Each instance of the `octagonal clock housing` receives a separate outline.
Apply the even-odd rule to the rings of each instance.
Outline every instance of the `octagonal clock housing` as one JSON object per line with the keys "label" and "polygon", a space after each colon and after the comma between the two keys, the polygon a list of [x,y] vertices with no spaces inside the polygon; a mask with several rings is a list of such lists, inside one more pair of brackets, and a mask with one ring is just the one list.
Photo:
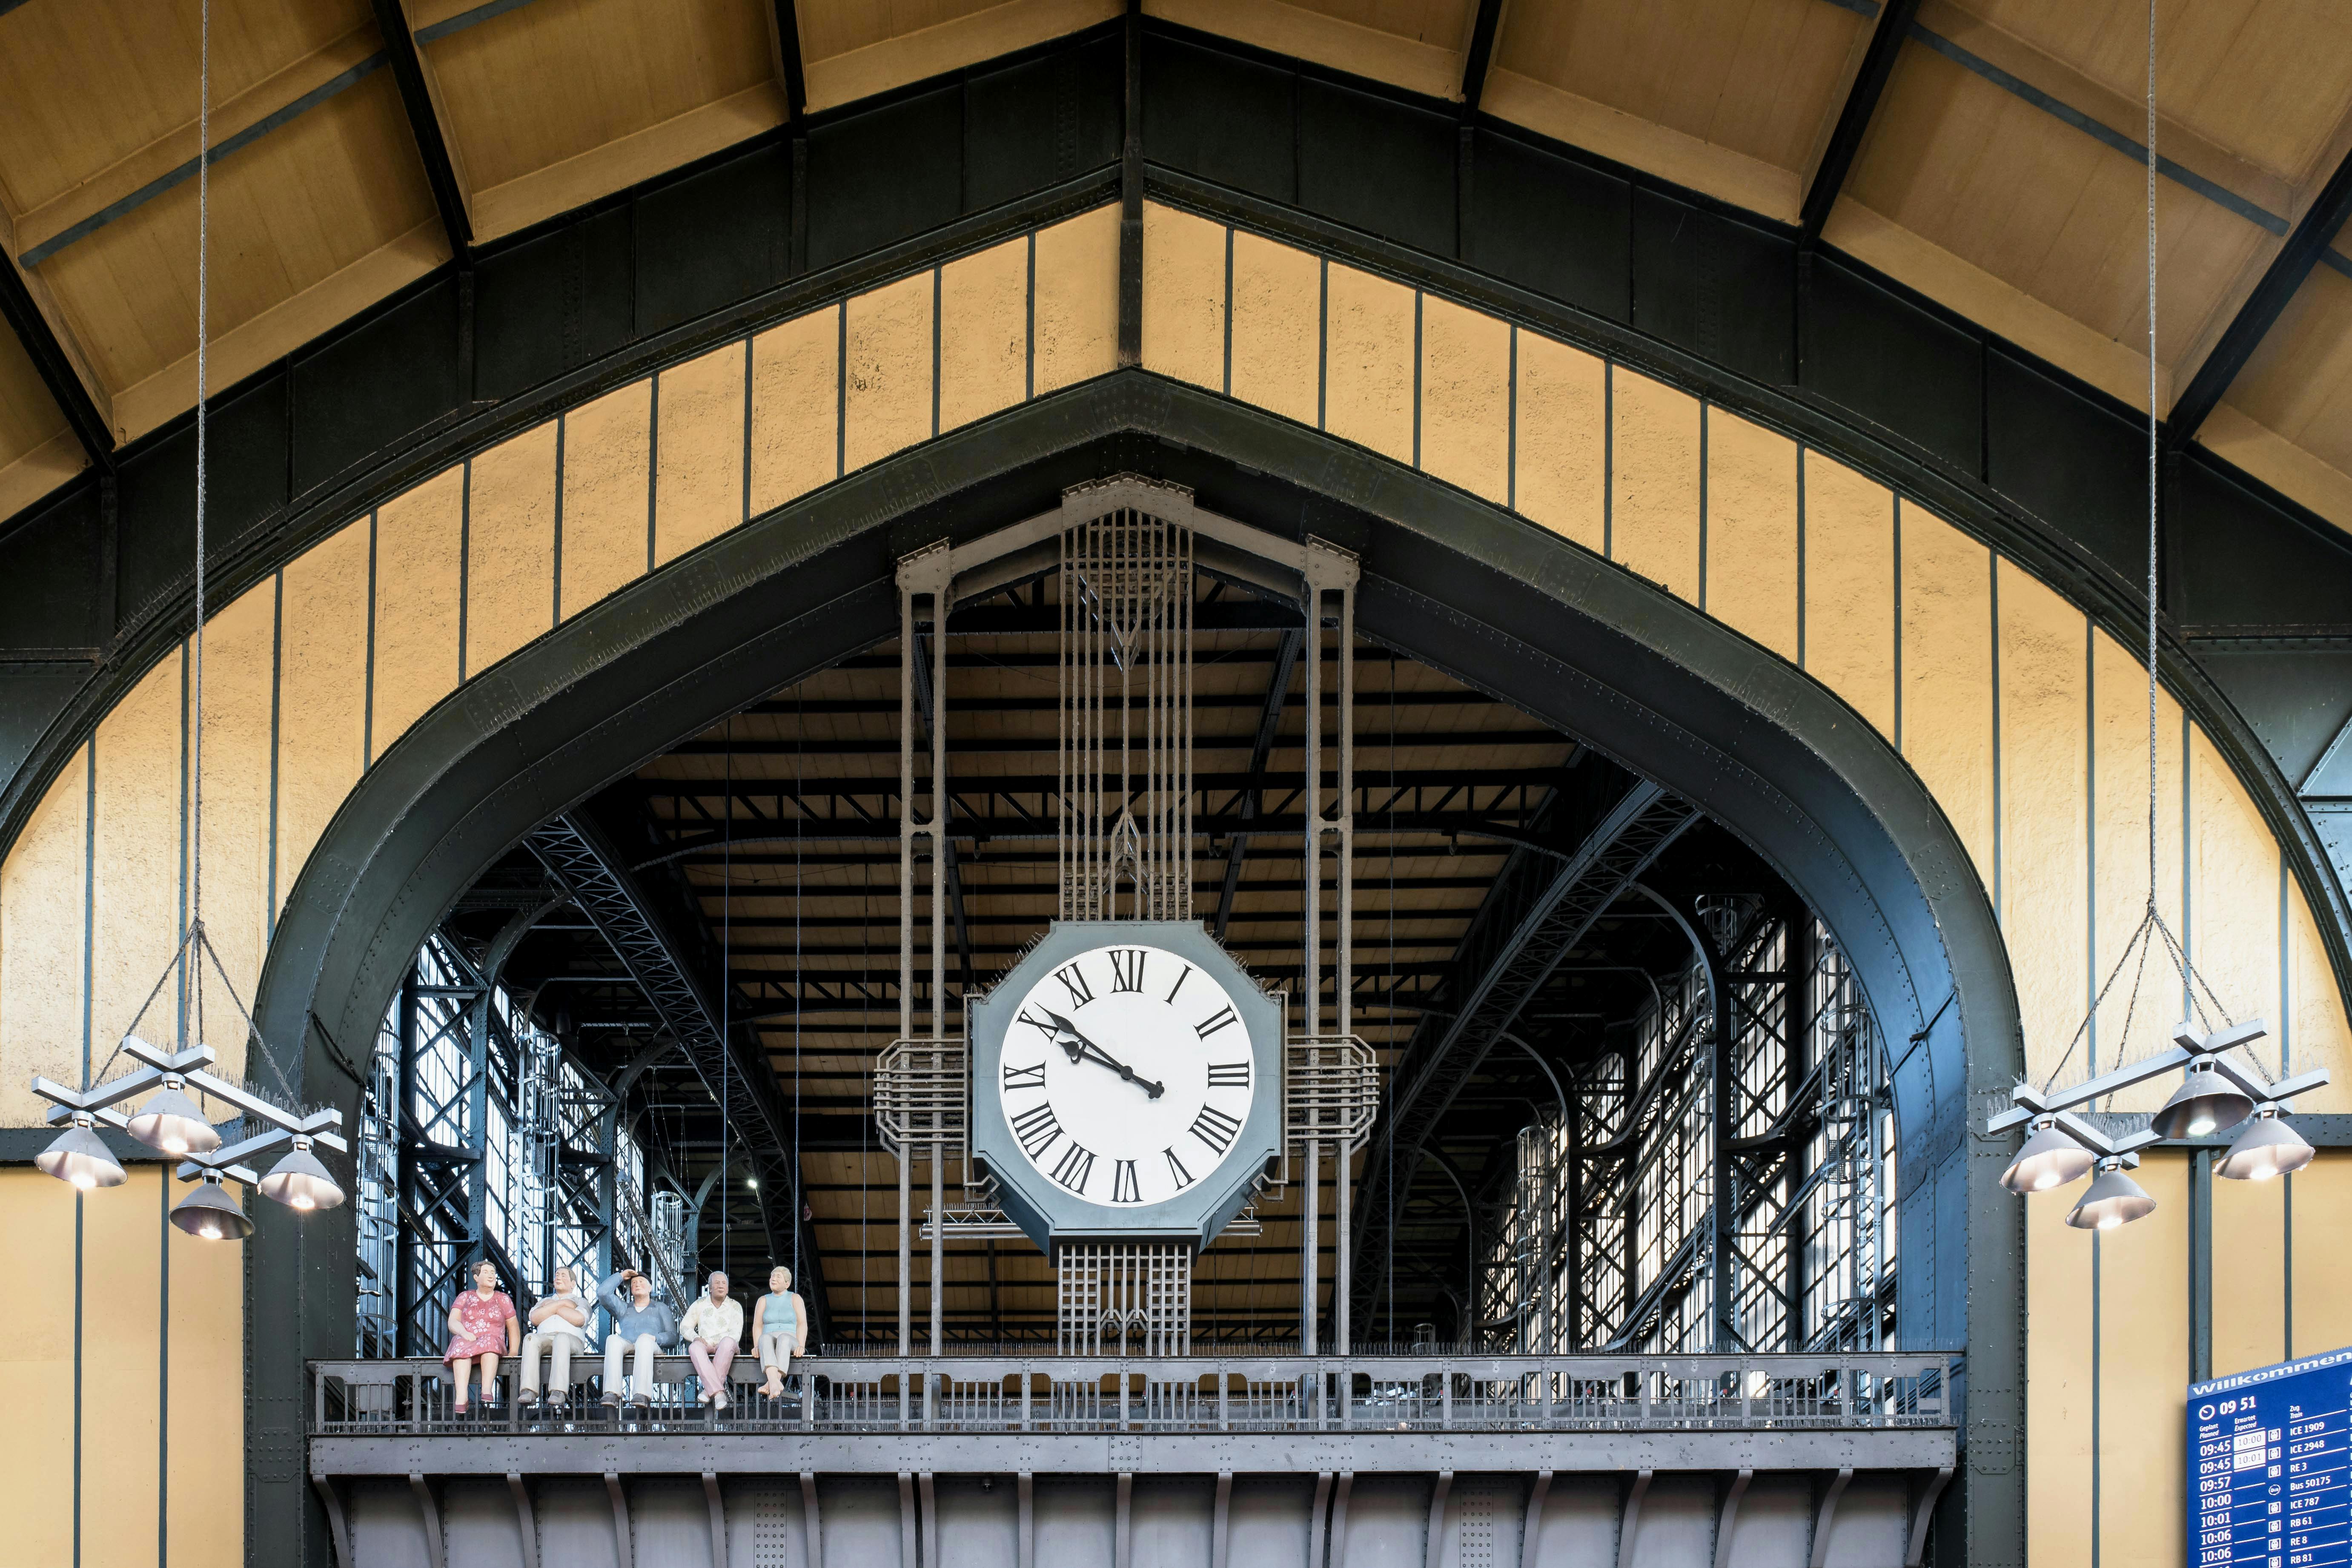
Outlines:
{"label": "octagonal clock housing", "polygon": [[1239,1213],[1281,1144],[1283,1009],[1197,921],[1059,921],[971,1010],[971,1151],[994,1177],[1006,1213],[1042,1248],[1076,1239],[1186,1240],[1203,1247]]}

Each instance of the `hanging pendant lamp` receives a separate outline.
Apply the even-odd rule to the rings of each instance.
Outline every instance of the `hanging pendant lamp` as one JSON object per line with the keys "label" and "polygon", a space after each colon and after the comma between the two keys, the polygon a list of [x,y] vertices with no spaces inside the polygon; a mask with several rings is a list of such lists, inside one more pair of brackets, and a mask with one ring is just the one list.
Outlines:
{"label": "hanging pendant lamp", "polygon": [[225,1187],[220,1172],[206,1170],[200,1184],[176,1204],[170,1212],[171,1223],[186,1234],[205,1240],[243,1240],[250,1235],[255,1226]]}
{"label": "hanging pendant lamp", "polygon": [[258,1188],[267,1197],[303,1211],[335,1207],[344,1202],[345,1194],[325,1165],[312,1152],[312,1139],[298,1134],[293,1140],[293,1148],[258,1182]]}
{"label": "hanging pendant lamp", "polygon": [[202,1110],[184,1091],[185,1080],[180,1074],[165,1074],[162,1086],[129,1121],[128,1129],[133,1138],[169,1156],[209,1152],[220,1147],[220,1137]]}
{"label": "hanging pendant lamp", "polygon": [[2109,1230],[2146,1216],[2156,1209],[2156,1202],[2123,1170],[2120,1159],[2102,1159],[2096,1177],[2067,1217],[2066,1224],[2079,1229]]}
{"label": "hanging pendant lamp", "polygon": [[2047,1190],[2076,1181],[2092,1173],[2097,1155],[2055,1125],[2053,1118],[2040,1118],[2033,1124],[2033,1131],[2002,1175],[2001,1184],[2007,1190],[2021,1194]]}
{"label": "hanging pendant lamp", "polygon": [[2275,1106],[2266,1105],[2256,1110],[2254,1117],[2216,1166],[2217,1174],[2234,1180],[2263,1181],[2298,1171],[2310,1163],[2315,1154],[2312,1145],[2288,1125]]}
{"label": "hanging pendant lamp", "polygon": [[2210,1058],[2193,1062],[2164,1107],[2152,1117],[2150,1125],[2160,1136],[2168,1139],[2201,1137],[2243,1121],[2255,1110],[2253,1099],[2221,1075]]}
{"label": "hanging pendant lamp", "polygon": [[80,1191],[121,1185],[127,1174],[95,1129],[93,1118],[87,1111],[77,1111],[68,1128],[34,1160],[37,1170],[68,1183]]}

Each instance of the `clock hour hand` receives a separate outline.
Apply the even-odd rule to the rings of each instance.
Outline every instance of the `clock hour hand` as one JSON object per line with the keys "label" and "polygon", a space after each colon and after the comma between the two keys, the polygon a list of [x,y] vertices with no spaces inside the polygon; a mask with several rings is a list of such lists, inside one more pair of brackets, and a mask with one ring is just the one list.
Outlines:
{"label": "clock hour hand", "polygon": [[1116,1071],[1121,1079],[1145,1089],[1148,1098],[1157,1100],[1164,1091],[1164,1085],[1140,1077],[1129,1067],[1115,1058],[1080,1033],[1070,1021],[1046,1009],[1045,1016],[1055,1027],[1055,1042],[1073,1063],[1089,1058]]}

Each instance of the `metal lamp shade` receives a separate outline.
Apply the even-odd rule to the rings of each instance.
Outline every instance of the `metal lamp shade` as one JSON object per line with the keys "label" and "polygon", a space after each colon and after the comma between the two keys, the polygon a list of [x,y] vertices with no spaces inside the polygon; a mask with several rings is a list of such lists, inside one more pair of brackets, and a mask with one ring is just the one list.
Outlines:
{"label": "metal lamp shade", "polygon": [[2110,1229],[2145,1216],[2156,1208],[2156,1202],[2117,1165],[2103,1166],[2080,1202],[2068,1215],[2066,1222],[2072,1227],[2098,1230]]}
{"label": "metal lamp shade", "polygon": [[208,1152],[220,1147],[220,1138],[201,1110],[183,1090],[184,1079],[176,1075],[166,1075],[162,1086],[127,1123],[131,1136],[162,1152],[174,1155]]}
{"label": "metal lamp shade", "polygon": [[2240,1134],[2216,1168],[2219,1174],[2231,1179],[2259,1181],[2300,1170],[2314,1159],[2314,1148],[2273,1112],[2265,1110]]}
{"label": "metal lamp shade", "polygon": [[2097,1156],[2046,1121],[2035,1128],[2000,1178],[2004,1187],[2014,1194],[2024,1194],[2070,1184],[2091,1173]]}
{"label": "metal lamp shade", "polygon": [[252,1233],[253,1224],[225,1188],[217,1173],[206,1173],[202,1183],[174,1205],[170,1214],[172,1223],[185,1233],[203,1240],[243,1240]]}
{"label": "metal lamp shade", "polygon": [[2244,1121],[2253,1111],[2253,1100],[2220,1074],[2209,1059],[2193,1063],[2166,1105],[2152,1117],[2150,1125],[2162,1138],[2172,1139],[2203,1136]]}
{"label": "metal lamp shade", "polygon": [[93,1119],[87,1113],[77,1112],[71,1123],[48,1147],[35,1158],[37,1169],[83,1190],[120,1185],[127,1179],[124,1170],[94,1130]]}
{"label": "metal lamp shade", "polygon": [[280,1159],[258,1183],[259,1190],[268,1197],[300,1211],[336,1207],[344,1201],[345,1194],[324,1165],[311,1152],[311,1139],[297,1135],[291,1151]]}

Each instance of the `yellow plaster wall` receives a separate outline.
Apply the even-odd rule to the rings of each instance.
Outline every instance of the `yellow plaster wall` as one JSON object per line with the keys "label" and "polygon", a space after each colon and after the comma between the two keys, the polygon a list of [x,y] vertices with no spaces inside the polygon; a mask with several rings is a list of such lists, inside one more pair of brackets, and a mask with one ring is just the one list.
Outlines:
{"label": "yellow plaster wall", "polygon": [[1895,736],[1895,499],[1891,491],[1822,454],[1808,451],[1802,457],[1803,616],[1799,663],[1889,738]]}
{"label": "yellow plaster wall", "polygon": [[[651,383],[646,381],[622,387],[562,416],[561,512],[558,521],[562,616],[567,619],[646,573],[651,565]],[[830,476],[832,453],[826,452],[825,472]],[[829,403],[831,354],[826,362]]]}
{"label": "yellow plaster wall", "polygon": [[849,300],[846,310],[845,390],[844,403],[845,463],[855,470],[929,437],[932,429],[932,340],[936,273],[913,276]]}
{"label": "yellow plaster wall", "polygon": [[[1942,805],[1991,893],[2016,963],[2032,1070],[2052,1072],[2145,897],[2144,697],[2132,656],[2013,562],[1835,460],[1673,387],[1399,283],[1199,218],[1152,208],[1146,223],[1145,365],[1424,469],[1657,583],[1815,677],[1899,748]],[[362,516],[215,616],[207,638],[207,912],[248,986],[273,914],[350,785],[427,710],[530,638],[741,522],[896,450],[1115,367],[1118,217],[1108,207],[772,327],[568,412]],[[94,1059],[102,1060],[155,977],[183,916],[185,726],[181,655],[149,671],[51,786],[0,868],[0,1120],[31,1122],[30,1072],[79,1075],[85,1004]],[[2164,1204],[2156,1218],[2098,1243],[2063,1226],[2063,1196],[2035,1200],[2027,1221],[2030,1410],[2025,1458],[2036,1563],[2074,1563],[2100,1550],[2167,1560],[2178,1551],[2178,1394],[2186,1378],[2186,1163],[2160,1155],[2144,1178]],[[2158,897],[2233,1014],[2272,1016],[2284,1026],[2263,1049],[2352,1078],[2346,1019],[2310,913],[2240,784],[2168,695],[2159,710]],[[2291,1184],[2215,1192],[2216,1261],[2233,1279],[2276,1279],[2276,1314],[2216,1306],[2215,1360],[2221,1371],[2352,1339],[2352,1263],[2339,1239],[2352,1181],[2329,1155]],[[173,1377],[229,1381],[212,1408],[234,1411],[236,1321],[221,1257],[174,1257]],[[162,1198],[152,1174],[88,1202],[84,1262],[116,1297],[154,1288]],[[24,1172],[0,1173],[5,1244],[53,1278],[71,1237],[71,1193]],[[1,1469],[24,1539],[48,1542],[67,1529],[54,1445]],[[2093,1519],[2084,1480],[2095,1396],[2103,1436],[2138,1479]],[[153,1544],[153,1484],[124,1472],[97,1527]],[[223,1531],[185,1495],[172,1505],[174,1561],[200,1560]],[[37,1332],[1,1351],[48,1368],[71,1352]],[[2111,1063],[2120,1042],[2122,987],[2100,1016],[2099,1056]],[[2152,981],[2136,997],[2138,1016],[2172,1022],[2179,1002]],[[2157,1347],[2125,1366],[2118,1344]],[[2087,1039],[2065,1069],[2087,1071]]]}
{"label": "yellow plaster wall", "polygon": [[[2230,1286],[2213,1290],[2212,1373],[2223,1376],[2287,1360],[2291,1313],[2288,1223],[2294,1188],[2301,1186],[2308,1204],[2325,1197],[2333,1165],[2322,1163],[2302,1176],[2261,1183],[2218,1180],[2212,1181],[2212,1278]],[[2331,1348],[2343,1341],[2304,1339],[2306,1349]],[[2324,1331],[2324,1323],[2305,1326]]]}
{"label": "yellow plaster wall", "polygon": [[1596,553],[1605,552],[1607,542],[1607,478],[1611,446],[1608,410],[1613,369],[1607,362],[1570,346],[1524,332],[1518,334],[1514,474],[1516,508],[1520,514]]}
{"label": "yellow plaster wall", "polygon": [[[365,743],[372,642],[371,605],[373,518],[361,518],[289,563],[278,575],[280,604],[274,879],[268,906],[273,913],[282,906],[305,857],[367,764]],[[0,953],[5,951],[6,932],[0,927]]]}
{"label": "yellow plaster wall", "polygon": [[1231,395],[1304,425],[1318,423],[1322,318],[1322,263],[1314,255],[1249,234],[1232,232],[1233,268],[1230,310],[1232,350]]}
{"label": "yellow plaster wall", "polygon": [[[42,1281],[42,1304],[0,1348],[0,1375],[8,1386],[7,1419],[0,1422],[0,1504],[8,1521],[0,1560],[36,1565],[74,1562],[77,1531],[82,1563],[134,1563],[157,1560],[159,1514],[168,1562],[189,1568],[234,1568],[244,1561],[242,1247],[191,1239],[164,1224],[165,1205],[184,1190],[154,1163],[138,1163],[121,1186],[84,1195],[25,1166],[0,1169],[0,1246],[24,1278]],[[168,1377],[169,1426],[158,1419],[157,1384]],[[75,1421],[77,1334],[81,1342],[79,1440]]]}
{"label": "yellow plaster wall", "polygon": [[1034,234],[1034,325],[1031,349],[1034,394],[1042,395],[1111,372],[1117,365],[1118,216],[1117,208],[1106,206]]}
{"label": "yellow plaster wall", "polygon": [[[1009,241],[950,263],[940,269],[940,430],[954,429],[1019,403],[1028,395],[1028,280],[1030,245],[1024,240]],[[824,475],[834,477],[828,453]],[[822,384],[829,391],[832,384],[828,372]]]}
{"label": "yellow plaster wall", "polygon": [[464,670],[468,676],[488,667],[551,628],[555,620],[555,532],[557,422],[549,421],[476,457],[468,467]]}
{"label": "yellow plaster wall", "polygon": [[1433,296],[1423,298],[1419,381],[1419,449],[1423,470],[1499,505],[1508,500],[1512,327]]}
{"label": "yellow plaster wall", "polygon": [[371,765],[415,721],[457,685],[460,672],[459,637],[467,468],[463,465],[435,477],[377,510],[369,575],[374,590],[369,667],[367,763]]}
{"label": "yellow plaster wall", "polygon": [[0,1508],[5,1508],[10,1548],[26,1563],[48,1564],[72,1562],[75,1529],[75,1454],[71,1438],[75,1419],[75,1355],[79,1314],[56,1309],[76,1277],[78,1200],[75,1191],[27,1167],[0,1168],[0,1245],[30,1279],[41,1282],[46,1310],[27,1314],[19,1332],[0,1340],[0,1375],[12,1391],[9,1419],[0,1422]]}
{"label": "yellow plaster wall", "polygon": [[655,520],[656,564],[672,561],[746,519],[749,357],[748,343],[736,342],[656,375],[653,398],[656,408]]}
{"label": "yellow plaster wall", "polygon": [[2022,1199],[2026,1206],[2026,1266],[2030,1306],[2024,1354],[2028,1399],[2023,1468],[2032,1562],[2037,1565],[2087,1564],[2092,1557],[2093,1521],[2089,1485],[2094,1452],[2093,1401],[2097,1361],[2094,1354],[2094,1279],[2098,1270],[2090,1237],[2063,1223],[2074,1198],[2063,1191]]}
{"label": "yellow plaster wall", "polygon": [[1793,662],[1797,650],[1798,563],[1797,446],[1788,438],[1722,410],[1706,410],[1706,609],[1716,617]]}
{"label": "yellow plaster wall", "polygon": [[1612,414],[1609,434],[1613,446],[1609,556],[1680,597],[1696,603],[1700,581],[1702,468],[1699,459],[1703,411],[1697,398],[1650,378],[1620,368],[1613,375]]}

